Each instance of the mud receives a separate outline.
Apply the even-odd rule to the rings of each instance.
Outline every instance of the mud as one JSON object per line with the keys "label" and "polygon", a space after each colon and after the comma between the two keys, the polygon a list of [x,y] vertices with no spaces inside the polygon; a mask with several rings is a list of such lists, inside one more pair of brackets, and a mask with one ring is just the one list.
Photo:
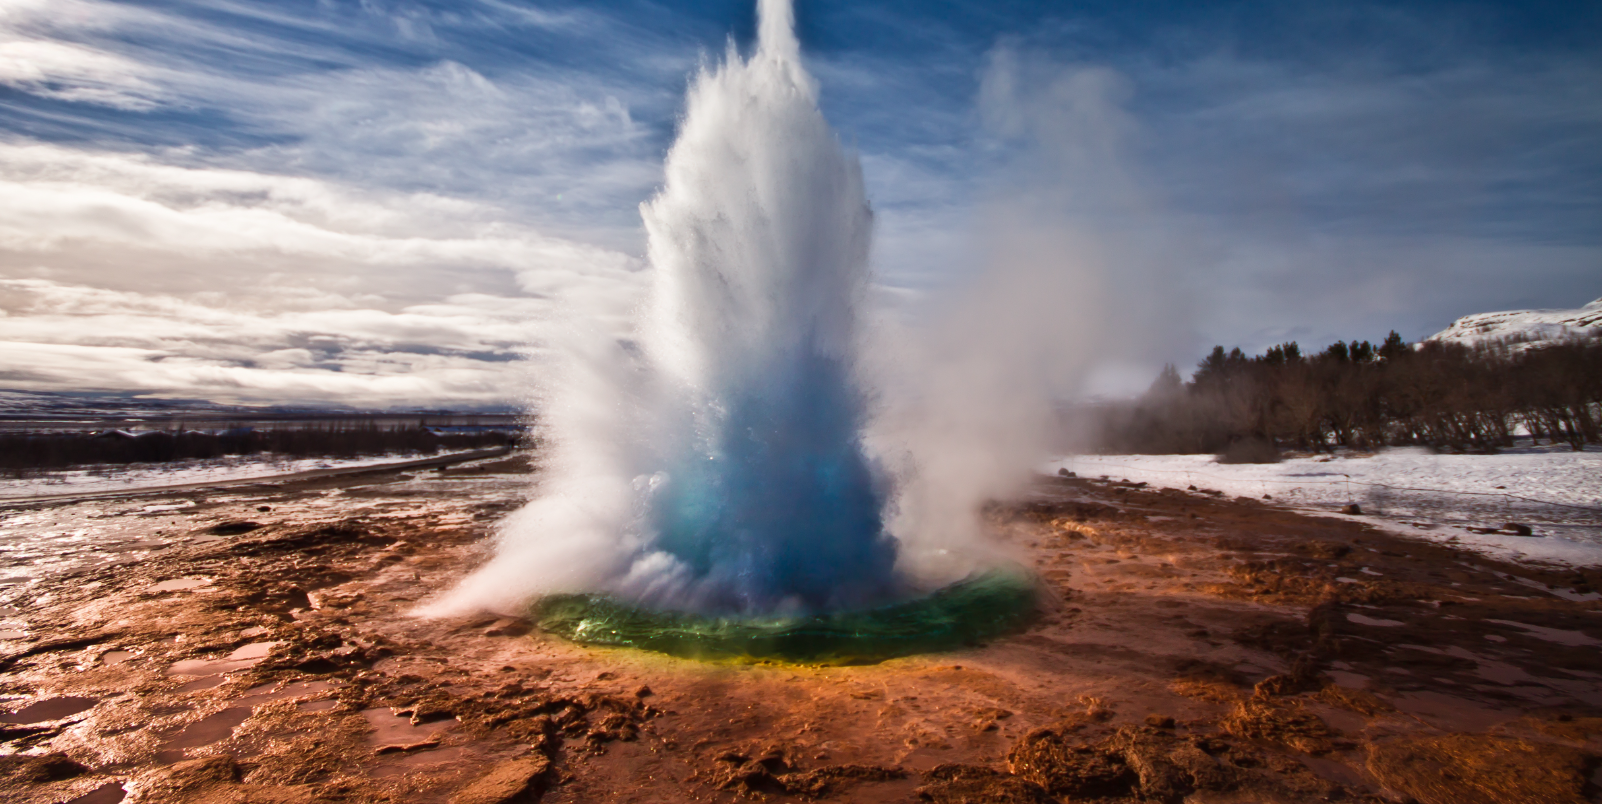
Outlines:
{"label": "mud", "polygon": [[484,559],[490,527],[528,493],[521,461],[472,466],[11,508],[0,512],[7,584],[0,585],[0,798],[20,802],[652,802],[671,801],[1010,802],[1561,802],[1598,800],[1600,673],[1598,571],[1507,565],[1448,547],[1407,541],[1342,518],[1297,515],[1254,501],[1080,479],[1045,480],[1031,497],[989,511],[994,532],[1042,577],[1041,613],[1029,630],[972,650],[850,667],[697,663],[654,654],[577,646],[542,634],[516,619],[417,620],[408,612]]}

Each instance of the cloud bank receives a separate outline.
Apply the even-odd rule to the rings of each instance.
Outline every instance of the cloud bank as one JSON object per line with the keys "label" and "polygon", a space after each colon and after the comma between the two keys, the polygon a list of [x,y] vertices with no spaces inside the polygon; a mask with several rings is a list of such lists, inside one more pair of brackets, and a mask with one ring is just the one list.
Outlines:
{"label": "cloud bank", "polygon": [[[416,365],[439,380],[419,397],[476,404],[494,393],[476,384],[581,325],[621,334],[644,283],[639,205],[657,189],[689,76],[703,57],[755,35],[748,5],[498,0],[238,3],[3,0],[0,4],[0,279],[7,280],[6,321],[20,339],[0,354],[0,371],[40,389],[83,390],[141,377],[147,393],[272,401],[383,399],[360,389],[363,362],[298,362],[295,386],[272,381],[252,351],[301,348],[256,336],[265,322],[322,312],[293,326],[388,371],[423,354],[449,355],[467,375]],[[822,110],[860,157],[876,219],[873,297],[898,315],[937,315],[919,300],[936,289],[973,288],[1001,263],[1029,262],[1040,299],[1079,293],[1100,299],[1101,326],[1077,339],[1111,346],[1080,392],[1128,392],[1168,360],[1187,366],[1216,342],[1252,349],[1283,341],[1426,336],[1463,314],[1507,307],[1573,307],[1599,295],[1599,45],[1589,26],[1538,7],[1494,4],[1130,4],[858,3],[818,0],[798,9],[804,57],[820,80]],[[477,298],[473,337],[375,339],[356,309],[399,318],[461,299]],[[122,342],[117,319],[70,311],[103,291],[144,312]],[[215,375],[136,370],[155,361],[228,369]],[[92,353],[118,370],[84,375],[77,350],[124,350]],[[191,333],[205,321],[210,335],[151,341],[154,332]]]}

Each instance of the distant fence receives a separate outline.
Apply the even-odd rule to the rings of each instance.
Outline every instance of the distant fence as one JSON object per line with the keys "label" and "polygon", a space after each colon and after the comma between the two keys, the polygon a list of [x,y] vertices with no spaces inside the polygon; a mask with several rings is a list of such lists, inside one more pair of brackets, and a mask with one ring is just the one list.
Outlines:
{"label": "distant fence", "polygon": [[1251,484],[1256,487],[1256,496],[1266,494],[1283,503],[1328,506],[1357,502],[1364,513],[1398,519],[1427,519],[1435,522],[1480,525],[1514,522],[1574,526],[1601,526],[1604,522],[1600,507],[1546,500],[1501,491],[1477,492],[1402,486],[1353,480],[1346,477],[1297,479],[1218,475],[1192,470],[1170,470],[1098,462],[1092,465],[1100,472],[1123,469],[1134,475],[1153,473],[1185,477],[1188,484],[1206,488],[1209,481],[1232,485]]}

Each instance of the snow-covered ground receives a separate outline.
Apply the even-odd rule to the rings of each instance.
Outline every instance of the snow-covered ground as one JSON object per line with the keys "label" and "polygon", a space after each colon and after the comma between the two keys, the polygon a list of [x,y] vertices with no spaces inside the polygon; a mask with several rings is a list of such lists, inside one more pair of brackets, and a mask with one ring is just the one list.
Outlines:
{"label": "snow-covered ground", "polygon": [[408,453],[345,459],[308,458],[300,459],[276,459],[260,456],[237,456],[160,464],[134,464],[123,466],[103,466],[55,472],[24,478],[0,478],[0,500],[48,495],[131,491],[149,487],[234,481],[324,469],[354,468],[426,458],[431,456]]}
{"label": "snow-covered ground", "polygon": [[1507,342],[1517,351],[1557,340],[1578,339],[1597,340],[1600,336],[1601,302],[1597,300],[1581,308],[1574,310],[1521,310],[1481,313],[1462,317],[1442,331],[1428,337],[1426,341],[1457,343],[1472,346],[1486,342]]}
{"label": "snow-covered ground", "polygon": [[[1501,557],[1579,565],[1600,564],[1601,455],[1597,446],[1578,453],[1566,447],[1543,447],[1510,450],[1497,455],[1440,455],[1416,448],[1387,449],[1378,453],[1294,458],[1275,464],[1221,464],[1209,455],[1088,455],[1060,458],[1043,467],[1050,475],[1062,468],[1093,479],[1104,476],[1170,488],[1212,490],[1289,506],[1332,513],[1353,502],[1360,505],[1365,521],[1412,537],[1457,543]],[[1532,527],[1533,537],[1473,532],[1468,528],[1498,528],[1511,521]]]}

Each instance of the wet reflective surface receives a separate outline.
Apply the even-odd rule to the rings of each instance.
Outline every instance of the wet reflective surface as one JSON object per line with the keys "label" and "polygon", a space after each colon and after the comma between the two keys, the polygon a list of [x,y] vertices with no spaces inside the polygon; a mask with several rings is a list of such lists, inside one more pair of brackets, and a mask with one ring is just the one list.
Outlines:
{"label": "wet reflective surface", "polygon": [[93,708],[99,701],[93,698],[70,696],[51,698],[31,703],[9,714],[0,715],[0,723],[29,724],[56,720],[72,716]]}
{"label": "wet reflective surface", "polygon": [[[741,663],[692,661],[639,649],[580,645],[507,617],[420,620],[409,613],[481,563],[494,525],[529,492],[522,475],[421,474],[193,496],[193,505],[139,512],[192,497],[0,513],[40,518],[18,528],[0,589],[0,626],[24,635],[0,644],[0,757],[67,758],[25,790],[0,777],[0,801],[113,801],[135,789],[152,801],[445,802],[491,776],[534,786],[545,803],[795,800],[854,802],[981,799],[1045,778],[1012,773],[1009,757],[1095,754],[1121,763],[1155,761],[1203,741],[1236,790],[1190,790],[1192,801],[1342,799],[1405,787],[1427,756],[1438,781],[1453,760],[1434,739],[1467,757],[1521,740],[1545,775],[1544,801],[1567,801],[1567,761],[1597,756],[1599,678],[1597,576],[1501,564],[1373,532],[1351,522],[1312,519],[1243,503],[1071,484],[1049,485],[1039,497],[998,511],[993,527],[1037,579],[1035,619],[982,644],[845,666],[749,652]],[[249,518],[262,528],[211,538],[214,525]],[[45,535],[84,529],[86,537],[52,553]],[[152,592],[163,582],[202,579],[206,584]]]}

